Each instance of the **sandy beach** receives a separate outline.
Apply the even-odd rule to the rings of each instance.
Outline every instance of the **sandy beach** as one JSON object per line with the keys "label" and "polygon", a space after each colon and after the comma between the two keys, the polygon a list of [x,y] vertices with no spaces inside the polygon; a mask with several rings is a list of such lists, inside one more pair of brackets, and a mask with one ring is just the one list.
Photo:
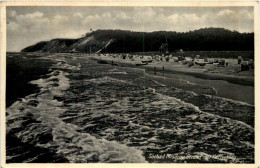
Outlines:
{"label": "sandy beach", "polygon": [[[169,62],[163,61],[159,61],[153,60],[153,62],[147,65],[143,66],[136,66],[136,64],[140,64],[143,59],[136,59],[132,60],[130,59],[114,58],[111,56],[105,56],[91,55],[91,58],[95,60],[104,60],[105,63],[112,64],[113,60],[113,63],[119,66],[128,66],[126,67],[145,69],[147,74],[159,77],[162,76],[168,78],[182,79],[192,83],[213,87],[216,89],[217,95],[222,97],[229,98],[249,103],[250,104],[254,104],[254,69],[250,69],[250,71],[240,71],[240,65],[237,64],[237,59],[226,59],[226,62],[229,62],[228,66],[222,67],[218,67],[217,65],[209,64],[202,66],[197,65],[190,67],[186,64],[185,66],[180,62],[175,62],[171,60]],[[156,68],[156,72],[155,72],[154,68]],[[232,88],[232,91],[229,89]]]}
{"label": "sandy beach", "polygon": [[[241,65],[237,64],[237,59],[226,59],[226,62],[228,62],[228,66],[223,67],[219,67],[216,65],[210,64],[206,64],[206,66],[202,66],[196,65],[188,68],[188,64],[184,65],[180,62],[175,62],[172,60],[168,61],[170,62],[163,61],[159,61],[153,60],[153,62],[148,64],[149,65],[145,65],[146,69],[150,70],[154,70],[155,66],[158,72],[162,71],[163,67],[165,72],[170,71],[168,72],[183,74],[191,75],[200,78],[216,80],[225,80],[232,83],[249,86],[254,86],[254,70],[252,69],[249,71],[240,71],[240,66]],[[130,60],[132,59],[113,58],[112,56],[105,56],[91,55],[91,57],[95,59],[99,59],[107,61],[110,63],[113,61],[115,63],[120,63],[121,65],[128,64],[134,66],[138,63],[140,64],[145,58],[143,59],[136,59]]]}

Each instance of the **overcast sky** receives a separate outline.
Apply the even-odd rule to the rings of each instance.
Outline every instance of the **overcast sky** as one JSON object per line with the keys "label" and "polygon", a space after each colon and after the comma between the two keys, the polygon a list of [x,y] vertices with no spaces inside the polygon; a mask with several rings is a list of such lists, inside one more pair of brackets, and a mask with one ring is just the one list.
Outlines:
{"label": "overcast sky", "polygon": [[120,29],[136,31],[144,31],[148,32],[161,30],[183,32],[208,27],[220,27],[241,32],[254,32],[254,24],[253,7],[7,7],[7,51],[19,51],[23,48],[41,41],[56,38],[77,38],[90,31],[91,27],[93,30],[102,29]]}

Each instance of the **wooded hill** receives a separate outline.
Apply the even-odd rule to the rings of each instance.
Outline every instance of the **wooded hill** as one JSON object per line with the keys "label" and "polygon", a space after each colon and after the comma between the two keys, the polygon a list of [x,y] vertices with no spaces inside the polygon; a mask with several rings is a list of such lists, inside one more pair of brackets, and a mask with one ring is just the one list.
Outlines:
{"label": "wooded hill", "polygon": [[97,52],[106,53],[139,52],[159,51],[159,47],[167,40],[170,52],[173,52],[179,49],[183,49],[185,51],[254,51],[254,33],[241,33],[221,28],[204,28],[198,30],[186,32],[171,32],[167,31],[145,32],[136,32],[124,30],[97,30],[87,34],[83,37],[76,39],[55,39],[48,41],[40,42],[32,46],[27,47],[21,51],[24,52],[50,52],[54,53],[65,52]]}

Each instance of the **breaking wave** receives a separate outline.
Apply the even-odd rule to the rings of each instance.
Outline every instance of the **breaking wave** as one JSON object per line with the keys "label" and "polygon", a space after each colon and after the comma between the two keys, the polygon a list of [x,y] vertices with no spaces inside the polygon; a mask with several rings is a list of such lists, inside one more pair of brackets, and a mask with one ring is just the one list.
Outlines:
{"label": "breaking wave", "polygon": [[[130,163],[159,162],[188,162],[239,163],[252,163],[254,156],[254,128],[246,123],[220,114],[228,108],[235,112],[240,110],[251,111],[254,107],[245,103],[218,97],[214,95],[201,94],[171,87],[159,82],[155,79],[146,79],[144,88],[144,78],[136,72],[122,68],[115,68],[101,64],[92,65],[87,62],[77,63],[68,62],[63,58],[55,59],[56,63],[50,69],[50,73],[38,79],[30,82],[40,87],[40,92],[29,95],[10,106],[7,110],[7,135],[15,137],[25,144],[29,144],[41,149],[45,149],[56,157],[64,157],[68,162],[75,163],[100,162],[105,163]],[[7,146],[7,151],[12,151],[7,153],[7,162],[43,162],[37,154],[21,160],[27,153],[17,154],[16,147]],[[166,155],[172,158],[151,157],[156,155],[161,156]],[[193,156],[193,159],[181,159],[188,155]],[[193,85],[196,89],[201,87]]]}

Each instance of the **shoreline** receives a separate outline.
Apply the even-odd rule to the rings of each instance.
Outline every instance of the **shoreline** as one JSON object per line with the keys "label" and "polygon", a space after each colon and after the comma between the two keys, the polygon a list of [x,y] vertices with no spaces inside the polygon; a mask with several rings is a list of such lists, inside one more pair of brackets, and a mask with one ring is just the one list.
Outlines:
{"label": "shoreline", "polygon": [[254,76],[240,76],[230,75],[218,73],[210,73],[205,70],[207,69],[192,69],[181,65],[177,63],[165,62],[158,62],[149,64],[142,66],[137,66],[135,65],[136,61],[127,61],[121,60],[105,57],[96,56],[92,56],[89,58],[98,61],[98,60],[109,61],[108,64],[111,64],[112,61],[120,66],[125,66],[143,69],[145,67],[146,70],[150,71],[154,71],[154,66],[155,66],[157,70],[156,72],[162,72],[162,68],[164,65],[164,73],[172,73],[176,74],[189,75],[198,78],[202,79],[215,80],[223,80],[233,84],[241,85],[246,86],[250,86],[254,87]]}
{"label": "shoreline", "polygon": [[[44,58],[37,59],[39,63],[48,59],[54,62],[51,73],[42,76],[32,83],[37,84],[42,90],[41,94],[29,96],[23,101],[10,108],[10,114],[7,118],[8,139],[16,141],[16,145],[8,144],[8,162],[86,162],[86,157],[88,162],[108,162],[117,161],[128,162],[132,158],[140,157],[142,162],[159,162],[148,154],[152,153],[157,154],[159,149],[164,149],[161,153],[170,155],[183,156],[183,150],[196,154],[202,150],[208,151],[205,155],[222,155],[221,151],[226,150],[238,158],[237,162],[251,162],[254,148],[254,116],[255,110],[253,106],[230,100],[223,99],[219,97],[193,93],[199,90],[206,92],[203,86],[205,82],[218,83],[232,94],[230,88],[234,89],[235,93],[244,94],[237,89],[229,87],[233,85],[223,81],[204,80],[191,76],[177,75],[169,71],[164,74],[160,71],[154,76],[152,66],[145,72],[145,66],[138,67],[114,62],[119,66],[112,66],[110,61],[98,61],[85,57],[58,55],[53,54]],[[162,162],[184,162],[184,160],[166,160]],[[38,156],[32,154],[38,149],[42,154]],[[205,162],[225,162],[220,160],[206,160]],[[40,63],[38,68],[48,68]],[[28,155],[21,154],[29,148]],[[100,151],[100,143],[102,148],[110,150]],[[246,86],[236,85],[240,88],[247,88]],[[17,129],[19,123],[23,129]],[[95,146],[89,149],[85,142],[90,146]],[[121,157],[121,155],[128,155],[131,157]],[[187,159],[187,163],[195,161]],[[19,151],[13,150],[20,146]],[[92,157],[96,152],[98,157]],[[172,151],[172,144],[176,147]],[[177,89],[177,85],[183,89]],[[195,162],[201,162],[198,158]],[[85,157],[86,152],[89,156]],[[191,141],[193,145],[189,145]],[[43,144],[38,148],[39,144]]]}
{"label": "shoreline", "polygon": [[[254,79],[251,75],[246,78],[238,76],[221,74],[216,75],[214,74],[206,74],[204,69],[190,69],[194,71],[185,71],[184,66],[177,63],[172,63],[164,64],[166,62],[153,63],[146,65],[140,66],[136,66],[134,61],[122,60],[115,60],[114,58],[113,62],[115,66],[135,69],[146,70],[146,74],[154,78],[154,77],[158,79],[157,81],[167,85],[172,85],[175,87],[189,91],[192,91],[198,94],[207,94],[225,98],[246,103],[255,106],[254,85]],[[188,83],[194,83],[202,89],[193,89],[193,87],[187,87],[186,85],[182,85],[175,83],[169,83],[165,81],[167,77],[167,81],[174,80],[188,81]],[[91,59],[100,63],[111,65],[112,62],[112,58],[102,58],[95,56],[90,58]],[[207,88],[212,88],[217,93],[207,93]],[[153,68],[155,65],[157,70],[155,75]],[[164,71],[162,71],[162,67],[163,63],[165,67]],[[187,66],[186,69],[190,70]],[[172,64],[174,66],[169,67]],[[176,70],[174,67],[177,67]]]}

